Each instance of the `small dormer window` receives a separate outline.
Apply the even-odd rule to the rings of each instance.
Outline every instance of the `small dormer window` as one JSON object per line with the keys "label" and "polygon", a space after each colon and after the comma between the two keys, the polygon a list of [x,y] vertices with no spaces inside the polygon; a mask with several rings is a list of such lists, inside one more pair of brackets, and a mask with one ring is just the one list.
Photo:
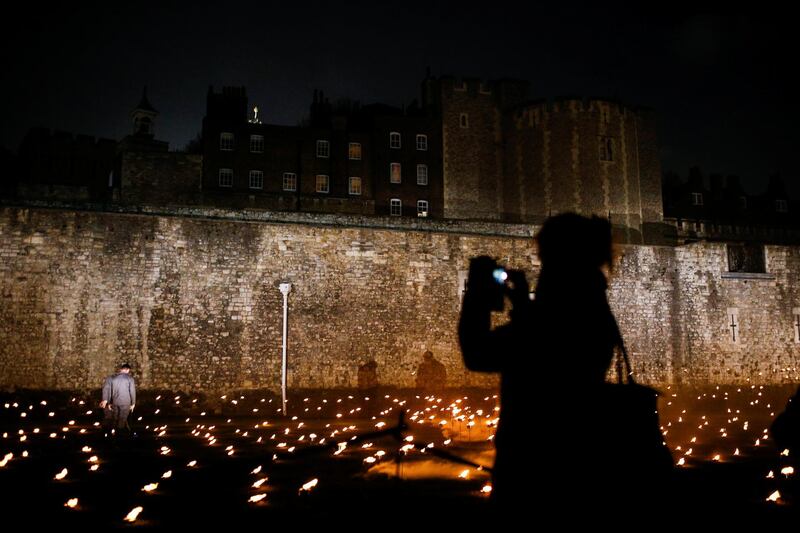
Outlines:
{"label": "small dormer window", "polygon": [[703,206],[703,194],[698,192],[693,192],[692,195],[692,205],[697,206]]}
{"label": "small dormer window", "polygon": [[774,202],[775,207],[775,211],[779,213],[786,213],[788,210],[788,202],[784,199],[776,199]]}

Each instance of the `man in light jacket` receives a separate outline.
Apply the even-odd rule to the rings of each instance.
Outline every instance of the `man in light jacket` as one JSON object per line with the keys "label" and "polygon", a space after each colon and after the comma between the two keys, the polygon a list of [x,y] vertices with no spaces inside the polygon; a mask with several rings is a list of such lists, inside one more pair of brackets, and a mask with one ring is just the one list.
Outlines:
{"label": "man in light jacket", "polygon": [[104,383],[101,407],[105,409],[110,405],[113,412],[113,425],[119,434],[122,430],[131,431],[128,422],[128,416],[134,409],[136,401],[136,392],[134,379],[130,374],[131,367],[126,363],[120,366],[119,371]]}

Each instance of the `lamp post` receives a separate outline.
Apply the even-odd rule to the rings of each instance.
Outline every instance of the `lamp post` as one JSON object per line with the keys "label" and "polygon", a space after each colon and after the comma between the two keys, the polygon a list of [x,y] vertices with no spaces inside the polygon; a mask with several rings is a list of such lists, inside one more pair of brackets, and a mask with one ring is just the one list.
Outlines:
{"label": "lamp post", "polygon": [[288,295],[292,287],[291,283],[280,283],[279,289],[283,296],[283,317],[282,350],[282,368],[281,381],[282,403],[282,412],[285,417],[287,413],[287,341],[288,304]]}

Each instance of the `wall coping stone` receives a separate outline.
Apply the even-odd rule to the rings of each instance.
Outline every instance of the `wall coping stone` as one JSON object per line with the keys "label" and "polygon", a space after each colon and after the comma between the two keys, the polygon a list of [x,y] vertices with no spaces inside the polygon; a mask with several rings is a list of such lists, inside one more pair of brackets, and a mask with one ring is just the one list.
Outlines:
{"label": "wall coping stone", "polygon": [[276,224],[295,224],[357,228],[368,228],[381,230],[463,234],[504,237],[527,238],[532,239],[540,226],[527,224],[473,221],[450,219],[411,218],[376,216],[299,212],[272,211],[247,208],[243,209],[221,208],[202,206],[170,206],[115,204],[111,203],[75,203],[60,201],[5,199],[0,198],[0,206],[8,208],[26,208],[121,214],[223,220]]}

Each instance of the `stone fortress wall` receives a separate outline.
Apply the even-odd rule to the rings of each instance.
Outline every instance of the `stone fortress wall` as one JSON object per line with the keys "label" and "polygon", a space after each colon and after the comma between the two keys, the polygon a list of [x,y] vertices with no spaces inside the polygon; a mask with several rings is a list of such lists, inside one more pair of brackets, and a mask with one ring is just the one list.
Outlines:
{"label": "stone fortress wall", "polygon": [[[253,388],[280,389],[282,297],[277,284],[289,281],[294,286],[289,296],[289,388],[356,387],[358,366],[375,359],[380,385],[411,387],[423,353],[429,349],[447,370],[447,386],[495,386],[496,378],[467,371],[461,361],[456,332],[461,294],[470,257],[487,253],[509,267],[526,269],[534,282],[538,268],[532,236],[536,228],[530,225],[386,218],[174,207],[101,210],[6,206],[0,210],[0,386],[57,389],[96,388],[117,363],[129,361],[142,387],[214,391]],[[622,245],[609,294],[640,381],[662,385],[670,383],[780,383],[798,380],[797,365],[800,354],[800,247],[766,246],[767,274],[728,274],[725,244],[699,243],[679,247]]]}

